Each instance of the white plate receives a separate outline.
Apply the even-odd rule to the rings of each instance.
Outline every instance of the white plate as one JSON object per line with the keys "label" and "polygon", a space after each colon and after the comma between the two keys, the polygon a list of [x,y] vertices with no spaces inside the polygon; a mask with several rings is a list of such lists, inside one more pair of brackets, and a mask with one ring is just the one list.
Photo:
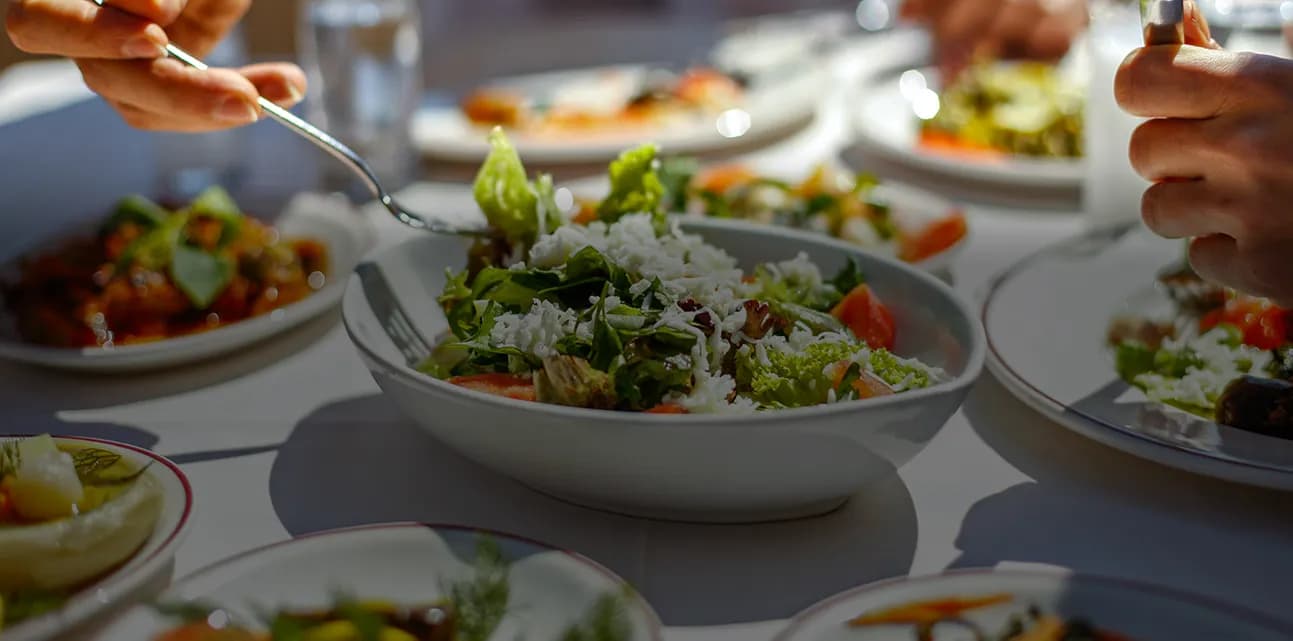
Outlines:
{"label": "white plate", "polygon": [[[1004,629],[1010,615],[1024,612],[1031,604],[1061,616],[1085,619],[1097,627],[1128,636],[1133,641],[1216,641],[1220,640],[1275,641],[1292,638],[1293,627],[1238,607],[1156,586],[1116,579],[1056,573],[971,570],[930,577],[888,581],[870,585],[828,599],[800,614],[774,641],[911,641],[916,638],[911,626],[849,628],[844,622],[863,614],[923,600],[1008,594],[1016,597],[1014,602],[977,611],[966,617],[992,634]],[[936,640],[971,638],[963,631],[940,627]]]}
{"label": "white plate", "polygon": [[104,348],[58,348],[27,343],[10,334],[0,334],[0,358],[65,370],[104,372],[129,372],[186,364],[235,351],[302,324],[334,307],[341,298],[347,275],[375,241],[371,223],[353,209],[343,197],[302,194],[296,198],[276,220],[270,221],[287,237],[306,237],[321,240],[329,250],[329,272],[327,284],[307,298],[270,313],[201,333],[148,343]]}
{"label": "white plate", "polygon": [[[555,641],[572,624],[578,622],[597,599],[608,594],[629,594],[625,612],[633,633],[628,641],[661,641],[659,620],[647,604],[618,577],[585,557],[510,535],[446,526],[434,526],[408,523],[362,527],[311,535],[256,550],[215,564],[185,578],[158,600],[169,603],[192,601],[215,605],[227,610],[234,619],[256,621],[253,608],[319,609],[333,605],[338,594],[410,605],[428,605],[445,597],[445,583],[470,577],[475,543],[483,535],[498,543],[510,564],[508,613],[492,638],[509,641]],[[99,641],[147,641],[174,625],[147,605],[137,606],[93,638]]]}
{"label": "white plate", "polygon": [[126,564],[74,596],[58,611],[6,629],[0,635],[6,641],[44,641],[73,630],[137,597],[165,572],[169,571],[171,563],[187,532],[193,507],[193,494],[187,477],[174,463],[149,451],[130,445],[97,439],[73,437],[54,437],[57,442],[81,446],[90,446],[112,451],[139,466],[150,465],[146,474],[156,481],[160,489],[163,502],[161,511],[151,536]]}
{"label": "white plate", "polygon": [[1004,187],[1016,186],[1038,188],[1073,188],[1082,186],[1085,172],[1083,161],[1071,159],[1048,159],[1012,156],[995,159],[971,160],[924,149],[918,143],[919,126],[910,103],[900,88],[900,78],[905,71],[913,70],[924,75],[929,88],[937,90],[937,72],[914,65],[866,75],[853,91],[850,102],[853,127],[860,145],[891,160],[929,173]]}
{"label": "white plate", "polygon": [[[711,116],[667,128],[636,130],[631,132],[536,138],[519,132],[508,133],[522,159],[533,164],[600,162],[613,160],[625,149],[647,141],[656,142],[668,154],[706,153],[745,146],[782,135],[810,122],[816,112],[818,101],[830,78],[826,65],[805,66],[799,73],[781,76],[781,80],[749,88],[739,114]],[[481,162],[490,150],[486,140],[489,129],[472,124],[455,104],[424,109],[416,114],[411,127],[414,144],[427,156],[462,162]],[[545,73],[502,80],[494,84],[533,92],[575,79],[588,77],[614,69],[640,74],[646,68],[641,66],[620,66]],[[748,115],[748,130],[739,136],[727,137],[719,133],[718,118],[733,118],[742,122]]]}
{"label": "white plate", "polygon": [[1239,482],[1293,491],[1293,441],[1269,437],[1225,426],[1147,402],[1143,394],[1120,381],[1104,339],[1111,319],[1134,301],[1139,305],[1158,293],[1153,288],[1158,271],[1179,261],[1184,252],[1181,243],[1153,237],[1138,225],[1074,239],[1043,250],[1011,268],[995,280],[981,311],[989,342],[989,367],[1011,392],[1052,419],[1084,435],[1130,453],[1174,467]]}
{"label": "white plate", "polygon": [[898,332],[897,353],[945,370],[951,380],[929,388],[863,401],[745,415],[657,415],[572,408],[507,399],[461,388],[419,372],[412,365],[448,327],[436,300],[444,286],[446,269],[460,270],[465,264],[467,245],[459,239],[423,235],[376,253],[357,269],[343,302],[343,318],[349,333],[378,384],[417,425],[470,458],[537,489],[583,505],[649,517],[704,522],[745,522],[797,518],[832,511],[869,483],[886,477],[921,451],[957,409],[980,372],[984,350],[981,329],[966,304],[944,283],[914,267],[864,253],[855,246],[814,233],[732,221],[705,219],[684,222],[684,229],[729,252],[743,267],[792,258],[802,251],[828,275],[855,259],[880,298],[894,311]]}

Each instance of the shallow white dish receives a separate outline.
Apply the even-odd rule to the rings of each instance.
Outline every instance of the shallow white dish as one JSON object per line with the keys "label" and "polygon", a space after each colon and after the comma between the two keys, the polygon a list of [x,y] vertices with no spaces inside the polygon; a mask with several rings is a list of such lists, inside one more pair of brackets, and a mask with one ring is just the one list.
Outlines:
{"label": "shallow white dish", "polygon": [[1019,263],[995,279],[983,305],[982,316],[989,340],[989,368],[1012,393],[1048,417],[1077,432],[1137,456],[1204,475],[1293,491],[1293,441],[1269,437],[1225,426],[1147,401],[1142,393],[1119,380],[1111,352],[1104,344],[1110,320],[1134,302],[1141,305],[1159,294],[1153,289],[1157,272],[1179,261],[1184,251],[1180,242],[1155,238],[1136,225],[1071,240],[1045,249]]}
{"label": "shallow white dish", "polygon": [[[599,162],[615,159],[624,149],[649,140],[659,144],[667,154],[707,153],[745,146],[782,135],[808,123],[815,115],[820,95],[829,82],[830,76],[824,66],[806,65],[796,73],[779,75],[776,81],[750,87],[739,110],[745,113],[698,118],[674,126],[600,134],[536,137],[509,131],[509,137],[523,159],[536,164]],[[487,139],[488,129],[471,123],[455,104],[424,108],[415,115],[411,127],[413,143],[427,156],[460,162],[477,163],[484,159],[489,150]],[[646,67],[631,66],[603,67],[536,74],[499,80],[491,85],[514,88],[525,93],[538,94],[555,85],[613,70],[641,74]],[[720,134],[719,118],[733,119],[722,127],[731,137]]]}
{"label": "shallow white dish", "polygon": [[880,154],[888,159],[928,173],[1003,187],[1058,188],[1080,187],[1084,180],[1085,169],[1083,160],[1030,158],[1025,156],[1010,156],[997,159],[969,159],[924,149],[919,144],[919,127],[910,102],[901,89],[900,78],[906,71],[914,71],[923,75],[929,88],[937,91],[938,75],[936,71],[911,65],[864,76],[852,92],[850,117],[858,143],[872,153]]}
{"label": "shallow white dish", "polygon": [[467,246],[458,239],[422,236],[376,253],[357,269],[342,304],[346,328],[381,388],[421,427],[472,459],[539,490],[587,506],[651,517],[708,522],[743,522],[801,517],[834,510],[869,482],[891,473],[921,450],[959,406],[981,370],[985,349],[981,329],[967,305],[945,284],[915,268],[864,253],[856,247],[812,233],[732,221],[697,220],[682,226],[736,257],[743,266],[792,258],[802,250],[827,274],[842,268],[849,256],[856,260],[881,299],[894,311],[898,328],[897,353],[946,370],[950,380],[935,387],[868,401],[738,416],[663,416],[578,409],[512,400],[460,388],[416,371],[409,362],[448,328],[436,300],[443,287],[446,268],[462,269]]}
{"label": "shallow white dish", "polygon": [[[1214,641],[1222,639],[1253,641],[1274,641],[1291,638],[1293,627],[1235,606],[1157,586],[1116,579],[1058,573],[972,570],[921,578],[892,580],[866,586],[826,599],[798,616],[772,641],[910,641],[916,638],[911,626],[846,627],[845,622],[866,613],[924,600],[1011,594],[1015,601],[974,612],[968,618],[991,634],[1004,629],[1010,615],[1021,613],[1034,604],[1044,612],[1084,619],[1099,628],[1126,635],[1133,641]],[[935,639],[969,639],[968,632],[940,627]]]}
{"label": "shallow white dish", "polygon": [[175,366],[195,362],[235,351],[300,325],[334,307],[342,297],[347,275],[375,241],[371,224],[351,207],[343,197],[303,194],[295,199],[277,219],[269,221],[286,236],[310,237],[324,242],[329,252],[329,272],[326,285],[305,299],[270,313],[201,333],[142,344],[118,346],[111,348],[57,348],[27,343],[7,332],[0,335],[0,358],[60,369],[99,372],[128,372]]}
{"label": "shallow white dish", "polygon": [[[596,599],[609,594],[627,594],[624,613],[633,633],[628,641],[661,641],[660,622],[649,606],[616,575],[585,557],[510,535],[454,527],[406,523],[361,527],[309,535],[249,552],[212,565],[183,579],[158,600],[167,603],[193,601],[222,607],[235,620],[255,620],[252,607],[314,609],[330,607],[339,593],[363,600],[383,600],[402,605],[429,605],[445,597],[445,583],[470,577],[474,545],[482,535],[494,540],[510,563],[508,612],[492,638],[509,641],[552,641],[583,616]],[[146,604],[132,609],[93,638],[99,641],[148,641],[175,624]]]}
{"label": "shallow white dish", "polygon": [[73,630],[137,597],[165,572],[169,572],[174,556],[187,534],[193,505],[193,493],[186,476],[174,463],[149,451],[130,445],[97,439],[73,437],[55,437],[56,442],[80,446],[89,446],[108,450],[139,466],[149,465],[147,475],[155,481],[161,492],[162,507],[152,534],[137,552],[125,564],[73,596],[57,611],[5,629],[0,635],[6,641],[45,641]]}

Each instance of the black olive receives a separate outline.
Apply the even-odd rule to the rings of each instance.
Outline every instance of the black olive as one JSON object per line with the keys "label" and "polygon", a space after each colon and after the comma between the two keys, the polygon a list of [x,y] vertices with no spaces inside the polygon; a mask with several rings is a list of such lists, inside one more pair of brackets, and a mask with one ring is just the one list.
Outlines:
{"label": "black olive", "polygon": [[1287,381],[1249,376],[1244,376],[1228,385],[1217,402],[1216,421],[1221,424],[1278,438],[1293,439],[1293,383]]}

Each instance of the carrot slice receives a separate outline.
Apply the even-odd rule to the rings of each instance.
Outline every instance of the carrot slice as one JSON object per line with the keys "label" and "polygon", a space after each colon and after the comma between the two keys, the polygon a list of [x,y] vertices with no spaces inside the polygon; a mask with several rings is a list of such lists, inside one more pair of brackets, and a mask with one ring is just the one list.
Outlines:
{"label": "carrot slice", "polygon": [[899,257],[906,262],[918,262],[939,254],[953,247],[963,239],[969,231],[965,214],[959,210],[951,215],[928,224],[914,233],[901,235],[899,239]]}
{"label": "carrot slice", "polygon": [[689,414],[690,412],[683,406],[675,404],[662,404],[645,411],[645,413],[652,414]]}
{"label": "carrot slice", "polygon": [[537,401],[537,395],[534,383],[531,379],[509,374],[481,374],[477,375],[455,377],[448,380],[451,384],[489,394],[525,401]]}

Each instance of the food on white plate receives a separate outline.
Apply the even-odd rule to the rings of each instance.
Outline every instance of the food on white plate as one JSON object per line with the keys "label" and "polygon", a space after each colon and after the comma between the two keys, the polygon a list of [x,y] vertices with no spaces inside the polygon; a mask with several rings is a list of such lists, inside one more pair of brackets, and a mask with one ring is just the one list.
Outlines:
{"label": "food on white plate", "polygon": [[990,61],[974,64],[940,93],[937,113],[928,119],[920,119],[920,143],[925,149],[983,159],[1009,154],[1045,158],[1078,158],[1082,156],[1084,96],[1082,87],[1073,81],[1056,65],[1039,62],[1009,62]]}
{"label": "food on white plate", "polygon": [[[159,612],[180,621],[177,626],[158,635],[153,641],[490,641],[509,611],[510,584],[509,565],[492,539],[485,537],[478,540],[473,576],[448,584],[445,598],[429,604],[405,605],[385,600],[359,600],[339,596],[331,607],[314,610],[286,609],[261,609],[259,623],[242,622],[220,606],[192,602],[157,605]],[[572,624],[558,639],[509,638],[508,641],[628,641],[632,635],[623,594],[606,594],[599,598],[577,623]]]}
{"label": "food on white plate", "polygon": [[1125,636],[1095,627],[1090,622],[1043,612],[1037,607],[1028,607],[1023,612],[1011,616],[1004,628],[995,632],[987,630],[969,618],[973,612],[996,607],[1003,607],[1016,601],[1010,593],[977,597],[951,598],[917,601],[863,614],[847,622],[848,626],[855,628],[886,627],[910,627],[913,631],[912,641],[934,641],[936,632],[959,630],[968,634],[970,638],[985,641],[1132,641]]}
{"label": "food on white plate", "polygon": [[737,80],[713,69],[697,67],[678,74],[662,70],[650,70],[639,74],[621,69],[608,70],[554,87],[548,95],[529,95],[517,89],[494,87],[477,89],[464,98],[460,106],[463,113],[472,123],[483,126],[501,126],[519,135],[548,137],[623,131],[656,127],[718,113],[741,104],[744,92]]}
{"label": "food on white plate", "polygon": [[934,385],[947,377],[942,371],[893,353],[899,331],[894,317],[852,262],[828,278],[803,254],[743,270],[730,255],[681,229],[668,215],[654,145],[627,151],[610,166],[611,193],[595,207],[596,221],[571,223],[556,204],[550,176],[529,180],[519,158],[500,129],[491,135],[493,148],[474,185],[477,202],[498,235],[473,246],[468,266],[453,274],[439,300],[451,328],[421,370],[455,385],[508,398],[585,408],[658,413],[727,413],[807,407],[897,394]]}
{"label": "food on white plate", "polygon": [[183,208],[171,211],[136,195],[122,200],[95,235],[71,239],[52,251],[27,256],[19,263],[17,277],[0,285],[0,294],[22,340],[47,346],[73,348],[109,347],[149,342],[210,330],[268,313],[308,297],[327,283],[328,253],[325,245],[313,239],[283,239],[277,230],[244,214],[224,190],[212,187]]}
{"label": "food on white plate", "polygon": [[59,609],[66,599],[130,559],[151,535],[162,508],[161,489],[154,479],[121,455],[89,445],[71,445],[44,435],[30,438],[0,442],[0,629]]}
{"label": "food on white plate", "polygon": [[1293,439],[1293,313],[1264,299],[1251,297],[1204,281],[1185,264],[1165,270],[1159,277],[1159,285],[1172,300],[1171,313],[1165,317],[1135,314],[1116,317],[1110,325],[1108,339],[1114,350],[1118,376],[1143,391],[1148,399],[1229,426],[1279,438]]}
{"label": "food on white plate", "polygon": [[[790,181],[762,175],[743,164],[720,165],[702,169],[696,159],[680,157],[663,160],[658,173],[666,191],[666,208],[671,212],[718,218],[731,218],[821,232],[869,249],[896,256],[907,262],[920,262],[943,253],[960,243],[968,233],[967,220],[962,210],[951,208],[932,216],[925,212],[898,210],[880,190],[881,183],[875,176],[865,173],[856,174],[828,164],[820,164],[803,181]],[[597,202],[585,201],[574,222],[587,223],[597,219]]]}

